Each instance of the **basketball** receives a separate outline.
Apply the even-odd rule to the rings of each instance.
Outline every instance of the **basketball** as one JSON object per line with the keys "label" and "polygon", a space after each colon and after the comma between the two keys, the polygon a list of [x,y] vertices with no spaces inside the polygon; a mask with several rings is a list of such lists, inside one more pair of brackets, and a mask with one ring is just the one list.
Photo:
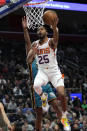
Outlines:
{"label": "basketball", "polygon": [[52,23],[54,20],[55,19],[56,19],[58,24],[58,17],[55,11],[49,10],[47,10],[43,15],[43,19],[44,23],[48,25],[52,25]]}

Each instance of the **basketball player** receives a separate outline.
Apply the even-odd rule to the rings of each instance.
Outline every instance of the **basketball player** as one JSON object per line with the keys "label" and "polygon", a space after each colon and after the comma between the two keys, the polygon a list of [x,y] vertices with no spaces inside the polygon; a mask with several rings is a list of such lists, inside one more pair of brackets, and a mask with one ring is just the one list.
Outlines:
{"label": "basketball player", "polygon": [[[56,58],[56,54],[58,42],[59,35],[58,32],[57,24],[57,20],[55,19],[53,22],[53,24],[51,26],[53,30],[53,38],[49,38],[47,37],[47,33],[46,29],[42,26],[38,28],[37,33],[40,39],[34,42],[33,43],[32,48],[31,45],[30,38],[27,29],[28,28],[24,29],[24,37],[26,38],[25,40],[28,45],[27,60],[30,63],[34,60],[35,56],[37,61],[38,67],[38,72],[35,78],[34,83],[34,88],[36,93],[41,97],[42,101],[46,98],[46,97],[41,87],[45,85],[50,81],[55,88],[56,88],[61,99],[62,113],[62,117],[61,121],[64,126],[64,130],[70,131],[70,126],[67,119],[66,112],[66,100],[64,88],[64,84],[60,70],[58,66]],[[25,16],[22,20],[22,24],[25,20],[26,22]]]}
{"label": "basketball player", "polygon": [[4,120],[7,125],[9,130],[13,131],[13,129],[7,116],[4,110],[4,107],[2,103],[0,101],[0,111]]}
{"label": "basketball player", "polygon": [[[45,85],[47,86],[42,86],[42,88],[43,92],[47,93],[48,96],[48,100],[47,98],[49,104],[53,107],[54,111],[57,113],[58,119],[58,121],[59,123],[62,117],[62,113],[59,108],[58,106],[58,102],[56,97],[50,85],[50,84]],[[43,112],[42,107],[42,101],[40,96],[35,92],[34,96],[35,94],[35,100],[36,114],[36,131],[41,131],[41,124]],[[32,64],[32,73],[34,78],[34,80],[36,76],[38,71],[36,63],[36,59],[35,59]]]}
{"label": "basketball player", "polygon": [[[48,102],[52,105],[54,109],[57,114],[58,118],[58,122],[60,122],[62,115],[62,113],[58,107],[58,102],[56,97],[50,85],[50,84],[45,85],[47,86],[42,86],[43,93],[44,92],[48,94]],[[42,107],[42,102],[40,97],[35,91],[34,95],[35,99],[35,103],[36,115],[36,131],[41,131],[41,125],[43,112]],[[29,45],[29,38],[30,40],[28,33],[27,29],[26,31],[27,26],[25,16],[23,20],[22,18],[22,24],[24,32],[25,39],[26,43],[26,53],[29,52],[29,47],[28,49]],[[36,63],[36,60],[34,60],[32,64],[32,70],[33,78],[35,79],[36,76],[38,71]]]}

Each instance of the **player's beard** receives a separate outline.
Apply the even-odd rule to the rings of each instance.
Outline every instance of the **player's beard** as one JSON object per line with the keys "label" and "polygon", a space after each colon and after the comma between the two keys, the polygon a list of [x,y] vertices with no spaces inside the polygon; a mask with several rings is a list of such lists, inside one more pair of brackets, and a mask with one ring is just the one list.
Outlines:
{"label": "player's beard", "polygon": [[38,36],[40,40],[43,40],[46,36],[46,34],[39,34]]}

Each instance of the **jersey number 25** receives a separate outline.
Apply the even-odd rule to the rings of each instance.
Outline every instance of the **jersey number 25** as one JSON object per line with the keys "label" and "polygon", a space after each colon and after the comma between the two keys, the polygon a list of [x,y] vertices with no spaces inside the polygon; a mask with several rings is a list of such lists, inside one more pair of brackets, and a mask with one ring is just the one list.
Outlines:
{"label": "jersey number 25", "polygon": [[49,63],[49,59],[48,57],[47,59],[48,55],[44,55],[42,56],[38,56],[39,60],[39,64]]}

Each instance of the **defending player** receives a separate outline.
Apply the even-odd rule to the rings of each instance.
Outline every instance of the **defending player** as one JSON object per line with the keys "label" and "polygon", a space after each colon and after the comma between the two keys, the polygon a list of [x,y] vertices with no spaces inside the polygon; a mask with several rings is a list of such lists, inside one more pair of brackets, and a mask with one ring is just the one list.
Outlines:
{"label": "defending player", "polygon": [[[49,38],[47,37],[47,33],[46,29],[42,26],[37,30],[37,33],[40,39],[34,42],[32,47],[29,45],[31,45],[30,38],[28,33],[29,32],[25,33],[27,29],[24,30],[24,35],[26,38],[25,34],[28,35],[27,39],[25,39],[28,44],[28,51],[30,52],[27,52],[28,57],[27,58],[28,62],[31,63],[36,56],[38,67],[38,72],[35,79],[34,84],[34,88],[36,92],[42,99],[42,101],[45,97],[45,95],[41,87],[45,85],[50,81],[57,90],[59,95],[61,99],[62,113],[62,117],[61,121],[64,126],[64,129],[68,131],[70,131],[70,126],[67,119],[66,112],[66,100],[64,88],[64,84],[60,70],[57,63],[56,57],[56,53],[57,49],[58,41],[59,36],[58,31],[56,19],[53,22],[52,26],[53,32],[53,38]],[[22,18],[22,22],[23,22],[25,18],[25,16],[23,20]]]}

